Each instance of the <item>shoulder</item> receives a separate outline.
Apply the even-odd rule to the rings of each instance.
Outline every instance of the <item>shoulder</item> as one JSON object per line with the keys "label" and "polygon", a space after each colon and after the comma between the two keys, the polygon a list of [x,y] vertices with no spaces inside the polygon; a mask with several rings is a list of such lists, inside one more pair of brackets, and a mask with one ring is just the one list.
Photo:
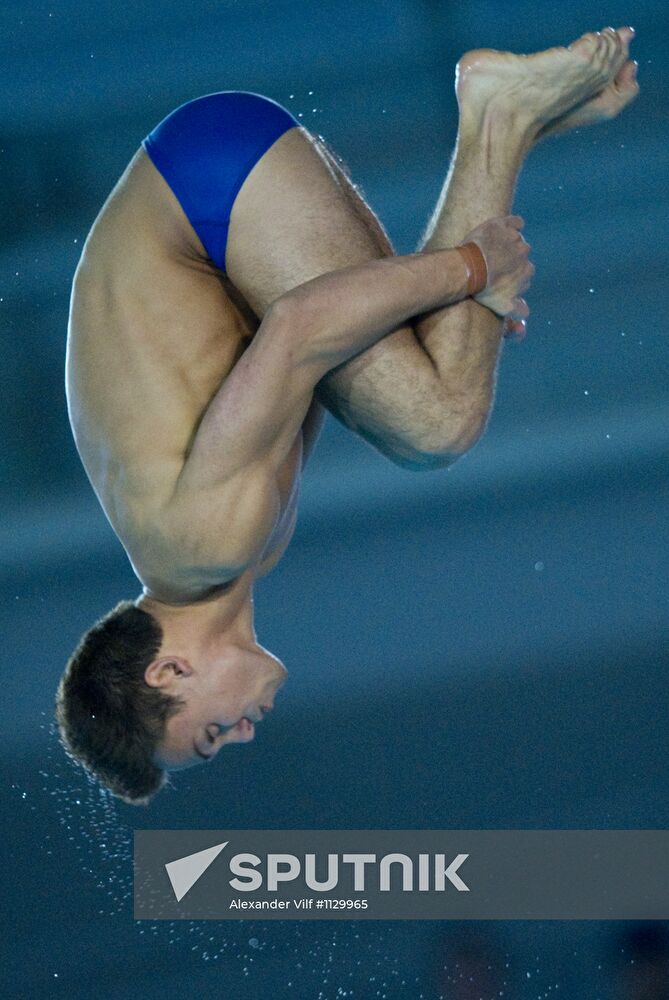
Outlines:
{"label": "shoulder", "polygon": [[258,489],[248,490],[245,477],[240,484],[231,489],[229,483],[192,493],[176,490],[170,501],[158,507],[146,507],[137,515],[128,519],[123,542],[137,576],[152,591],[157,589],[200,594],[233,581],[258,564],[274,521],[275,512],[269,491]]}
{"label": "shoulder", "polygon": [[141,580],[145,597],[153,601],[171,605],[189,605],[216,598],[220,598],[234,595],[240,587],[246,585],[251,574],[244,573],[227,581],[211,583],[199,580],[165,578],[161,576],[147,576]]}
{"label": "shoulder", "polygon": [[158,599],[171,603],[187,603],[202,599],[216,590],[230,586],[246,571],[247,567],[232,561],[219,559],[214,548],[208,549],[202,544],[202,540],[194,531],[178,530],[173,522],[158,521],[140,530],[136,525],[122,541],[134,571],[148,593]]}

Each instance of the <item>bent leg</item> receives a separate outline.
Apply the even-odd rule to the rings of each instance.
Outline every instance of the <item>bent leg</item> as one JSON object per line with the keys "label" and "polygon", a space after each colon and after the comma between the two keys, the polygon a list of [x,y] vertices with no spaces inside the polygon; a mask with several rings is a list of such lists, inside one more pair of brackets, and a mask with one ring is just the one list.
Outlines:
{"label": "bent leg", "polygon": [[[236,200],[232,211],[226,260],[228,276],[261,318],[272,301],[291,289],[324,273],[393,254],[393,248],[383,227],[326,148],[303,128],[294,128],[279,139],[252,170]],[[316,395],[336,416],[387,455],[399,461],[415,461],[423,450],[427,432],[446,422],[447,403],[436,367],[416,336],[413,327],[406,324],[323,379]]]}
{"label": "bent leg", "polygon": [[[396,461],[420,466],[446,464],[471,446],[483,431],[493,400],[495,373],[502,333],[500,320],[472,300],[417,318],[327,376],[319,386],[319,396],[340,419]],[[473,227],[492,216],[508,214],[523,157],[551,121],[600,92],[626,65],[629,38],[613,31],[584,37],[568,49],[559,48],[525,58],[486,50],[461,60],[458,90],[461,118],[456,154],[422,249],[431,250],[457,245]],[[226,261],[229,277],[260,317],[277,296],[320,274],[394,253],[380,223],[328,151],[301,126],[285,132],[254,166],[241,188],[232,209]],[[518,89],[526,95],[518,108]]]}
{"label": "bent leg", "polygon": [[[493,400],[495,370],[501,341],[501,321],[482,306],[469,301],[463,306],[440,309],[396,330],[373,347],[327,375],[319,386],[318,397],[346,424],[398,463],[416,467],[445,465],[470,447],[482,432]],[[227,257],[228,276],[261,317],[271,302],[286,291],[323,273],[392,254],[394,249],[380,223],[328,150],[300,127],[283,135],[256,165],[243,186],[232,210]],[[501,131],[494,150],[495,171],[486,168],[491,152],[481,126],[476,134],[461,137],[447,187],[461,203],[455,218],[452,193],[442,197],[428,250],[456,245],[470,229],[491,216],[507,213],[526,143]]]}

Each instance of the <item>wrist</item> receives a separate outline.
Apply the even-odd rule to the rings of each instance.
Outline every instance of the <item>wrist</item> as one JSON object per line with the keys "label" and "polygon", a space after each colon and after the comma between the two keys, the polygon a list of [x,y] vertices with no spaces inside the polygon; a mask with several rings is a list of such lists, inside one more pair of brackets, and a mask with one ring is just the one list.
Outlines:
{"label": "wrist", "polygon": [[488,273],[485,258],[478,244],[470,242],[455,248],[464,262],[467,271],[466,290],[466,295],[472,297],[480,293],[488,284]]}

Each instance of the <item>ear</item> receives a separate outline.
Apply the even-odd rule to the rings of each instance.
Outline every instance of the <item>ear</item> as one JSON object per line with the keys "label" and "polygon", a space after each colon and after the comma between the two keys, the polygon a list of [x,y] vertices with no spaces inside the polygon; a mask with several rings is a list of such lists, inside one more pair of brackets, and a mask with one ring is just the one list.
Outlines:
{"label": "ear", "polygon": [[176,680],[192,675],[194,671],[188,660],[178,657],[161,657],[152,661],[145,670],[144,678],[146,683],[150,686],[158,688],[169,688]]}

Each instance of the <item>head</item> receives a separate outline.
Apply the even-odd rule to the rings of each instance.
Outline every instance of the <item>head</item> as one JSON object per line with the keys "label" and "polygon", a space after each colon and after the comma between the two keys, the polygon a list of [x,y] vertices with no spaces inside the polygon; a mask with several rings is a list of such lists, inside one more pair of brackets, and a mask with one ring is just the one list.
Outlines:
{"label": "head", "polygon": [[225,743],[247,742],[254,737],[254,726],[272,706],[274,695],[287,673],[278,660],[254,642],[242,645],[221,641],[211,648],[171,640],[157,616],[129,601],[123,601],[83,635],[61,678],[56,698],[56,715],[64,748],[118,797],[131,804],[146,804],[166,782],[166,770],[210,760]]}
{"label": "head", "polygon": [[143,678],[148,687],[162,696],[179,700],[179,711],[167,718],[154,754],[154,762],[163,769],[180,769],[212,760],[224,746],[236,743],[248,743],[255,737],[255,726],[272,709],[276,692],[285,680],[286,669],[277,658],[252,640],[241,642],[222,635],[218,641],[190,650],[183,642],[167,641],[157,657],[147,667]]}

